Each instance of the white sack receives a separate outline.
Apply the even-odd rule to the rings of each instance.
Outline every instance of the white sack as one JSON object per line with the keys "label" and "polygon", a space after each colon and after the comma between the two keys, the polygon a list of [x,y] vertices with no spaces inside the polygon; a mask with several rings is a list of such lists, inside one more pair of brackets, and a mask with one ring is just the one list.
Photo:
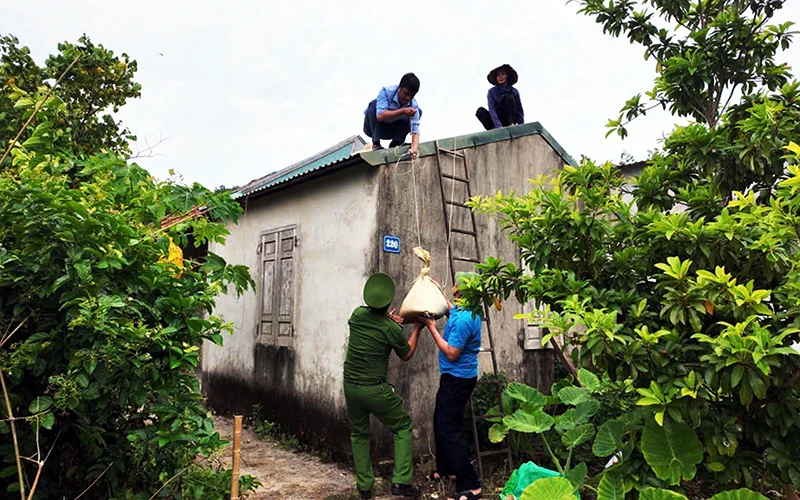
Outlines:
{"label": "white sack", "polygon": [[410,320],[417,316],[423,316],[438,319],[445,315],[448,311],[448,304],[442,292],[429,276],[431,258],[429,252],[420,247],[415,247],[413,250],[415,255],[423,261],[424,265],[401,305],[399,314],[402,318]]}

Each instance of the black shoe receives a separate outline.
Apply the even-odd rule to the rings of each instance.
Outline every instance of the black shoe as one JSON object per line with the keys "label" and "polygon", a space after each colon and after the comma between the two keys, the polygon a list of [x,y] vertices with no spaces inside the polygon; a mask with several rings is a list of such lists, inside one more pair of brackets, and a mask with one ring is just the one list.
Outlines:
{"label": "black shoe", "polygon": [[380,143],[373,143],[372,148],[373,151],[379,150],[383,150],[384,149]]}
{"label": "black shoe", "polygon": [[420,490],[415,487],[407,484],[398,484],[394,483],[396,484],[392,484],[391,492],[394,497],[408,498],[419,499],[421,496]]}
{"label": "black shoe", "polygon": [[410,146],[410,144],[406,142],[403,141],[405,140],[392,140],[389,146],[391,148],[397,147],[400,146]]}
{"label": "black shoe", "polygon": [[364,491],[360,490],[357,491],[359,491],[360,499],[365,500],[369,500],[373,498],[371,490]]}

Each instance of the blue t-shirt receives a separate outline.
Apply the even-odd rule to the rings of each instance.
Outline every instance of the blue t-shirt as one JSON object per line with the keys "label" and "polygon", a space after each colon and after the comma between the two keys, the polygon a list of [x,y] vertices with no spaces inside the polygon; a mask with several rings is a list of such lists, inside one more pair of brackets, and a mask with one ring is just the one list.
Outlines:
{"label": "blue t-shirt", "polygon": [[441,350],[439,356],[440,372],[467,379],[478,377],[478,356],[481,346],[482,321],[480,315],[475,315],[470,311],[463,310],[454,306],[451,311],[442,336],[449,345],[462,350],[461,356],[456,361],[450,361]]}

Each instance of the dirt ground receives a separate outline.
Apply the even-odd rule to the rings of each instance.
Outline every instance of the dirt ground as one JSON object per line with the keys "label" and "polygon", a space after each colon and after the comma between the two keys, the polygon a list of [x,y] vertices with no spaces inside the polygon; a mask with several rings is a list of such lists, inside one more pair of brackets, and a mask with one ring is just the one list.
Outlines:
{"label": "dirt ground", "polygon": [[[261,440],[249,425],[244,424],[241,438],[241,458],[240,473],[254,476],[264,485],[245,499],[253,500],[356,500],[360,498],[354,486],[354,476],[352,470],[346,465],[327,461],[311,454],[284,450],[275,442]],[[415,485],[423,491],[423,500],[444,500],[451,491],[445,491],[442,485],[425,482],[424,477],[431,469],[429,465],[423,464],[415,467]],[[215,427],[225,440],[232,442],[233,419],[215,415],[214,420]],[[390,500],[390,478],[379,478],[372,489],[376,500]],[[488,494],[494,489],[484,484],[484,498],[497,498]],[[231,456],[230,445],[223,461],[230,465]],[[380,467],[376,467],[376,474],[380,475]]]}
{"label": "dirt ground", "polygon": [[[319,458],[309,454],[286,451],[273,442],[263,441],[256,435],[251,426],[245,424],[241,436],[241,458],[240,473],[255,476],[263,485],[247,499],[254,500],[268,499],[273,500],[325,499],[333,495],[339,495],[343,498],[349,498],[351,488],[354,483],[353,473],[336,463],[325,463]],[[215,427],[222,437],[232,443],[232,435],[233,419],[224,417],[214,416]],[[229,451],[225,460],[228,465],[231,459]]]}

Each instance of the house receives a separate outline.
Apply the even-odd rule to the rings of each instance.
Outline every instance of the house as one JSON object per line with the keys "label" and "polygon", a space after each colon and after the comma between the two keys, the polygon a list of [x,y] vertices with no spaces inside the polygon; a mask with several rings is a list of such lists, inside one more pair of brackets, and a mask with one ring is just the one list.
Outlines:
{"label": "house", "polygon": [[[393,276],[398,286],[394,306],[398,307],[421,268],[411,249],[419,244],[433,255],[431,275],[443,284],[449,283],[446,215],[456,229],[470,223],[470,210],[453,204],[445,208],[442,199],[465,200],[466,184],[440,176],[440,171],[452,177],[467,178],[462,159],[451,152],[465,155],[472,194],[492,195],[501,190],[527,191],[527,180],[556,170],[573,161],[538,122],[420,144],[418,161],[399,161],[397,149],[361,152],[365,141],[354,136],[290,167],[250,182],[233,194],[241,203],[245,214],[231,230],[226,245],[211,244],[209,249],[231,263],[248,265],[257,283],[257,290],[238,297],[233,291],[219,298],[215,312],[233,323],[235,332],[221,347],[209,344],[203,350],[202,387],[212,408],[247,413],[258,402],[271,420],[335,452],[350,453],[349,433],[342,387],[342,371],[348,332],[347,321],[354,308],[362,304],[362,288],[369,275],[381,271]],[[491,320],[499,368],[511,379],[550,388],[555,354],[538,343],[538,331],[513,318],[523,307],[509,302],[501,313],[492,309]],[[393,356],[390,365],[390,381],[405,401],[413,420],[416,451],[422,453],[433,447],[432,415],[438,379],[437,349],[425,330],[414,358],[405,363]],[[475,221],[481,254],[519,262],[517,252],[494,218],[477,213]],[[381,426],[376,426],[372,444],[380,454],[391,455],[391,440]],[[475,244],[472,236],[451,232],[454,253]],[[482,354],[480,372],[492,371],[490,354]],[[456,270],[467,270],[475,264],[461,261]]]}

